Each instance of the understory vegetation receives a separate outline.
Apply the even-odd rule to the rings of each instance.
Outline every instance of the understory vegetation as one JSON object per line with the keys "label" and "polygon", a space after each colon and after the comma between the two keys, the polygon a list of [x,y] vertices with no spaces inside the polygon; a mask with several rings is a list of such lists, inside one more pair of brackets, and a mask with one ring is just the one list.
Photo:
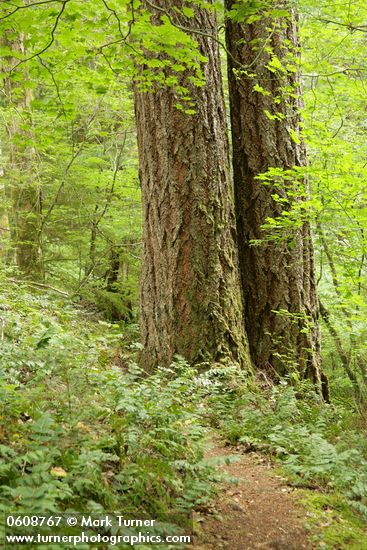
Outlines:
{"label": "understory vegetation", "polygon": [[257,451],[266,455],[280,464],[282,473],[291,486],[306,489],[303,501],[310,510],[310,527],[319,548],[367,548],[367,442],[365,436],[365,417],[358,414],[350,399],[352,389],[351,384],[341,383],[340,374],[331,379],[332,405],[323,403],[308,383],[302,382],[295,384],[285,377],[278,386],[250,384],[245,378],[240,383],[238,373],[219,373],[209,398],[209,424],[219,431],[229,444],[238,446],[244,452]]}
{"label": "understory vegetation", "polygon": [[320,0],[0,0],[0,516],[7,513],[46,515],[58,513],[109,514],[155,518],[173,532],[193,521],[193,533],[199,532],[197,514],[209,515],[224,478],[219,459],[208,459],[207,446],[218,436],[238,453],[255,452],[270,462],[305,505],[311,541],[320,550],[367,550],[367,138],[366,52],[367,6],[365,0],[334,2]]}
{"label": "understory vegetation", "polygon": [[2,353],[1,357],[0,476],[1,487],[0,512],[45,514],[75,512],[95,514],[118,513],[153,516],[174,525],[181,516],[188,518],[193,510],[206,510],[223,480],[218,470],[218,460],[205,459],[204,451],[213,431],[243,452],[257,451],[276,461],[289,484],[306,490],[304,501],[310,512],[309,525],[319,548],[367,548],[367,442],[364,436],[364,420],[353,405],[351,384],[336,372],[331,379],[332,405],[323,403],[309,384],[285,379],[277,386],[269,385],[266,379],[249,380],[237,368],[215,369],[200,374],[179,357],[168,369],[160,369],[148,378],[135,362],[139,347],[137,326],[107,323],[96,309],[77,304],[43,291],[36,292],[2,279],[1,300]]}
{"label": "understory vegetation", "polygon": [[96,313],[74,307],[64,302],[52,299],[46,295],[38,296],[23,288],[7,285],[2,291],[2,303],[8,304],[1,314],[3,329],[1,367],[1,462],[0,477],[2,489],[0,500],[1,512],[12,510],[19,513],[48,514],[62,511],[101,514],[114,511],[137,517],[142,514],[169,521],[169,514],[187,514],[196,506],[205,504],[211,496],[216,475],[203,458],[203,424],[199,408],[200,392],[193,392],[196,371],[179,362],[170,372],[159,371],[148,379],[134,362],[134,330],[91,319]]}

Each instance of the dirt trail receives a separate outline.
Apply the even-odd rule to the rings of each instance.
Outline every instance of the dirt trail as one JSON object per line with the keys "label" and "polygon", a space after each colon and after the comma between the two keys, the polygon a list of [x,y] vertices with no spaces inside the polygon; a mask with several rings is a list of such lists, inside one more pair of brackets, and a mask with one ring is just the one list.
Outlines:
{"label": "dirt trail", "polygon": [[224,447],[214,440],[206,456],[211,457],[223,457],[234,454],[238,456],[238,461],[222,466],[223,471],[230,476],[238,479],[238,485],[226,483],[213,508],[213,513],[205,514],[199,514],[196,518],[199,522],[199,531],[194,540],[194,545],[190,547],[196,550],[218,550],[222,549],[237,550],[253,550],[257,549],[282,550],[298,550],[315,548],[308,539],[307,532],[303,526],[307,518],[306,512],[296,501],[293,489],[286,485],[283,479],[279,477],[265,460],[255,453],[242,454],[233,449]]}

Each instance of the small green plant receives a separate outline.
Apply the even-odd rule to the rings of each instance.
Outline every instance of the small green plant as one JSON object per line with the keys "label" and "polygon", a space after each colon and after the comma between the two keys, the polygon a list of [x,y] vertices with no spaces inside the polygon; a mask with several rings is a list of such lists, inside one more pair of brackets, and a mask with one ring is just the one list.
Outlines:
{"label": "small green plant", "polygon": [[367,443],[355,424],[355,412],[352,405],[343,406],[339,403],[337,407],[325,404],[307,383],[299,383],[298,386],[290,385],[285,379],[280,385],[268,388],[266,392],[256,389],[246,381],[234,387],[229,378],[215,381],[215,389],[208,398],[210,422],[217,427],[230,443],[243,445],[246,450],[256,449],[273,456],[281,462],[283,471],[293,485],[339,495],[341,500],[363,524],[367,519]]}
{"label": "small green plant", "polygon": [[0,512],[45,514],[65,512],[102,513],[146,514],[159,520],[174,516],[188,517],[194,507],[205,504],[212,496],[217,475],[203,456],[204,427],[199,407],[202,389],[196,384],[196,372],[180,358],[168,369],[158,369],[155,375],[148,376],[132,360],[134,351],[124,351],[124,363],[116,362],[117,349],[132,335],[124,333],[124,327],[103,322],[91,322],[86,315],[64,302],[57,308],[45,297],[30,295],[25,287],[16,288],[3,286],[3,302],[9,305],[3,313],[5,329],[0,367],[0,397],[2,405],[0,416]]}

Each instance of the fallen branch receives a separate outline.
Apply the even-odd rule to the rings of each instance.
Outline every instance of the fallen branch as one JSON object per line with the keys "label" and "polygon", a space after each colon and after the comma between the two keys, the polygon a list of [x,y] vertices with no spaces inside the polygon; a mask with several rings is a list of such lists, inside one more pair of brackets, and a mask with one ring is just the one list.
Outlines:
{"label": "fallen branch", "polygon": [[65,297],[69,298],[71,296],[66,292],[56,288],[49,285],[48,285],[34,281],[21,280],[13,279],[7,279],[10,281],[14,283],[20,284],[24,284],[26,285],[53,291]]}

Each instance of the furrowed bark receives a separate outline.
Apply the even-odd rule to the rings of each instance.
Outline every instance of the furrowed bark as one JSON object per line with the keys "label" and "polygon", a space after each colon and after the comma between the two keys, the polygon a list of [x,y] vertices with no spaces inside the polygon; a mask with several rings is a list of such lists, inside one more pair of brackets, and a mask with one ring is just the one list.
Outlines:
{"label": "furrowed bark", "polygon": [[[143,345],[142,362],[147,369],[159,364],[167,367],[177,353],[193,364],[235,363],[247,368],[250,364],[247,341],[243,327],[243,314],[236,245],[236,236],[232,189],[229,172],[229,157],[226,122],[217,43],[212,39],[197,34],[199,50],[207,59],[203,67],[207,84],[202,87],[194,87],[186,73],[182,75],[182,85],[188,88],[195,102],[195,114],[187,114],[177,109],[178,98],[172,89],[157,89],[147,92],[136,90],[135,97],[144,221],[143,237],[144,241],[141,282],[141,328]],[[198,7],[191,19],[172,11],[177,24],[216,35],[216,19],[213,12]],[[159,0],[153,4],[162,9],[182,8],[184,2]],[[147,6],[151,11],[154,21],[159,24],[160,11]]]}
{"label": "furrowed bark", "polygon": [[[226,40],[229,53],[228,65],[233,151],[233,161],[236,213],[242,286],[244,298],[245,318],[253,362],[258,369],[269,370],[275,376],[284,375],[294,368],[303,377],[312,380],[319,388],[321,383],[319,319],[313,251],[310,224],[307,220],[300,226],[287,229],[287,235],[271,241],[262,226],[268,218],[276,218],[304,199],[307,192],[307,181],[298,181],[291,190],[288,183],[265,185],[256,177],[274,167],[289,170],[306,165],[306,150],[300,134],[300,83],[296,60],[299,49],[296,18],[289,6],[289,16],[275,22],[260,12],[260,19],[252,23],[236,22],[228,16],[226,20]],[[226,0],[227,13],[235,4],[234,0]],[[282,199],[289,199],[288,203],[274,199],[275,192]],[[260,243],[254,247],[252,240]],[[297,197],[297,186],[301,192]]]}

